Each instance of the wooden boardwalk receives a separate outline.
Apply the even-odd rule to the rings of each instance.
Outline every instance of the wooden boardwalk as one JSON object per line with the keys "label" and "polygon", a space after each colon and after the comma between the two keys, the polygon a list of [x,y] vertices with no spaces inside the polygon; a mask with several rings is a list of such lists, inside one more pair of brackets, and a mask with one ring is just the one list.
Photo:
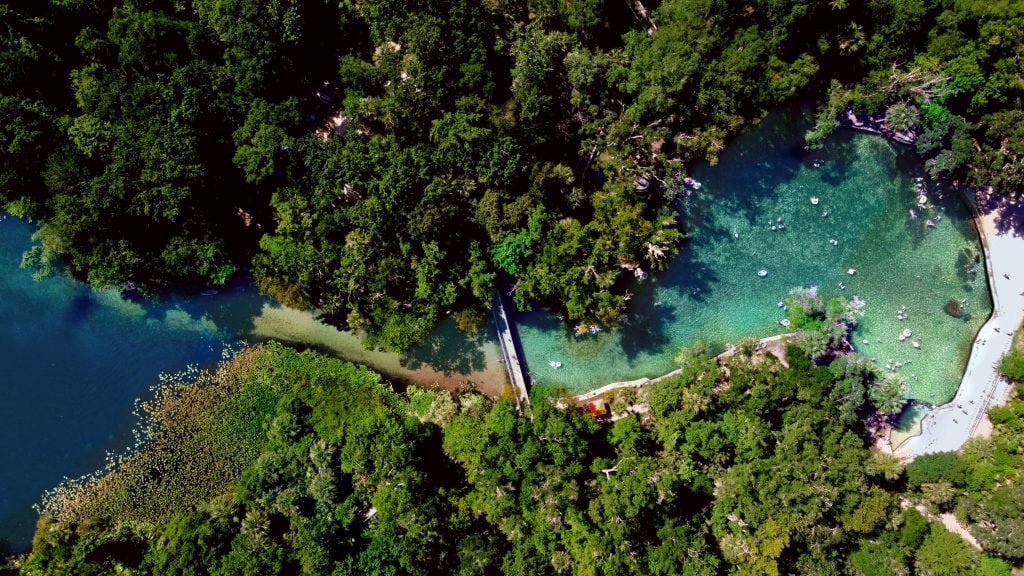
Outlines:
{"label": "wooden boardwalk", "polygon": [[524,406],[528,407],[530,403],[528,392],[528,382],[524,373],[512,332],[512,328],[508,320],[500,293],[496,291],[492,311],[496,327],[498,338],[511,385],[515,393],[517,407],[521,412]]}

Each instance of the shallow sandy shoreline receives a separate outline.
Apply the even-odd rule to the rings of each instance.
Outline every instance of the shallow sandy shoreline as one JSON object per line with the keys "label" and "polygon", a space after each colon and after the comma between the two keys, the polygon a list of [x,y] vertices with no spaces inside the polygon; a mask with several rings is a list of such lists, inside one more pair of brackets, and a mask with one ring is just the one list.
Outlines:
{"label": "shallow sandy shoreline", "polygon": [[976,433],[984,433],[987,407],[1005,402],[1011,386],[997,371],[999,361],[1012,345],[1014,332],[1019,328],[1024,317],[1024,236],[1020,236],[1011,231],[1000,231],[997,212],[993,210],[975,217],[985,251],[989,282],[993,303],[993,312],[976,337],[962,381],[953,400],[932,410],[924,416],[921,422],[922,435],[909,438],[893,449],[899,458],[906,460],[928,453],[959,450]]}
{"label": "shallow sandy shoreline", "polygon": [[438,388],[456,391],[474,389],[493,398],[500,398],[506,386],[507,374],[496,342],[484,342],[473,353],[478,357],[471,367],[459,365],[447,366],[433,366],[425,362],[410,362],[400,354],[365,349],[359,337],[350,332],[342,331],[321,322],[308,312],[266,304],[259,315],[254,318],[251,336],[316,347],[330,352],[348,361],[366,365],[391,379],[415,384],[424,388]]}

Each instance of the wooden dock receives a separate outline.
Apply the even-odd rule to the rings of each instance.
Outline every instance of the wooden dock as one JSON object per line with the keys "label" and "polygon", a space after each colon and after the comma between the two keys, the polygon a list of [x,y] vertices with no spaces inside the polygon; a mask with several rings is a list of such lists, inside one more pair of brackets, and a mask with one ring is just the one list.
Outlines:
{"label": "wooden dock", "polygon": [[502,354],[508,372],[509,380],[515,393],[517,407],[521,412],[524,406],[529,407],[528,382],[523,370],[513,335],[513,329],[508,320],[505,310],[503,300],[500,293],[496,291],[492,311]]}

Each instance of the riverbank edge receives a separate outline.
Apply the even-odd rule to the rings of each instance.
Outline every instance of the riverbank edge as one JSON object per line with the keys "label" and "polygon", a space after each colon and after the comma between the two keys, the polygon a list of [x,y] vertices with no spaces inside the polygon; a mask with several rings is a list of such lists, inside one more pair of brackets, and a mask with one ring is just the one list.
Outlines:
{"label": "riverbank edge", "polygon": [[[629,381],[611,383],[591,391],[572,396],[572,400],[579,406],[585,406],[588,402],[621,389],[639,389],[645,386],[653,384],[678,376],[682,373],[682,369],[678,368],[665,374],[652,378],[645,377]],[[782,341],[794,335],[794,332],[758,339],[758,347],[765,347],[774,342]],[[717,361],[735,354],[736,347],[732,347],[714,357]]]}
{"label": "riverbank edge", "polygon": [[918,137],[916,131],[912,129],[906,132],[901,132],[889,127],[887,113],[876,115],[864,115],[858,116],[849,106],[839,118],[838,124],[839,128],[846,128],[877,135],[904,145],[914,145]]}
{"label": "riverbank edge", "polygon": [[[932,407],[918,422],[920,433],[903,439],[898,445],[889,447],[901,461],[909,462],[918,456],[930,453],[959,450],[971,438],[977,435],[990,407],[1006,403],[1012,386],[998,371],[998,360],[1013,346],[1013,335],[1024,322],[1024,281],[1023,270],[1013,270],[1013,264],[1024,251],[1024,237],[1009,231],[1000,234],[995,222],[996,209],[983,214],[978,205],[978,189],[972,194],[963,194],[980,238],[985,258],[986,271],[992,303],[992,313],[976,333],[969,358],[956,394],[949,402]],[[1015,280],[1006,275],[1004,284],[1010,289],[1009,299],[1015,302],[1015,309],[1004,306],[1000,298],[999,281],[996,262],[999,270],[1006,269],[1018,273]],[[990,337],[1009,338],[1005,347],[999,345],[979,350],[979,341],[983,347]],[[944,424],[936,437],[930,438],[929,433],[937,428],[940,422]],[[953,416],[963,413],[966,426]],[[976,368],[982,369],[978,377],[973,375]],[[986,195],[993,193],[990,188],[985,190]],[[1016,244],[1011,249],[1005,245],[1011,243]],[[1009,328],[1004,320],[1009,319]]]}

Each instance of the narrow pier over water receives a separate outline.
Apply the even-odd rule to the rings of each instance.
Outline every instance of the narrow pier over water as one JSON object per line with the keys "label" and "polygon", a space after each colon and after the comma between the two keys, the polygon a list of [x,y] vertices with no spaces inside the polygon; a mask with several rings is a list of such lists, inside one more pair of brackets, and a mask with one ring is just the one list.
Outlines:
{"label": "narrow pier over water", "polygon": [[497,290],[494,297],[494,305],[492,311],[494,317],[498,338],[504,361],[508,372],[509,380],[515,393],[517,408],[522,411],[523,406],[529,406],[528,384],[516,346],[512,328],[506,314],[502,296]]}

